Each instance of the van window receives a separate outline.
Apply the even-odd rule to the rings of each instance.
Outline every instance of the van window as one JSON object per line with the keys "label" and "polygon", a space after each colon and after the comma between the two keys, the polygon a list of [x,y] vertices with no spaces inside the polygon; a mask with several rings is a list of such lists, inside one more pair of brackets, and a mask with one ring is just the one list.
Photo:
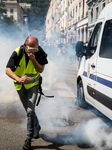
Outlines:
{"label": "van window", "polygon": [[102,22],[98,23],[95,27],[92,35],[89,42],[86,50],[87,58],[92,56],[95,52],[96,50],[99,37],[101,29],[102,23],[100,23]]}
{"label": "van window", "polygon": [[100,51],[99,55],[100,57],[112,59],[112,20],[107,20],[109,21],[106,21],[104,28],[103,34],[101,42]]}

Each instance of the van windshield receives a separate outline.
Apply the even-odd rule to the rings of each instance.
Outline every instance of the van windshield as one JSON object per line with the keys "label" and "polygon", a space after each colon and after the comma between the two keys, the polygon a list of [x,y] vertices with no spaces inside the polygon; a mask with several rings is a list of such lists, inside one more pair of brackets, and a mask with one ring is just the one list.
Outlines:
{"label": "van windshield", "polygon": [[106,21],[104,28],[103,34],[101,42],[100,51],[99,55],[100,57],[112,59],[112,20],[107,20],[109,21]]}

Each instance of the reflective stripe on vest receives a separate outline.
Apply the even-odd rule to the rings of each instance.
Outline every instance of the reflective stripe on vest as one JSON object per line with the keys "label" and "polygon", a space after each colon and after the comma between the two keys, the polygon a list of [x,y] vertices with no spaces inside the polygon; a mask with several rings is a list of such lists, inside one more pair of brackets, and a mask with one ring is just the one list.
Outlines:
{"label": "reflective stripe on vest", "polygon": [[[23,84],[26,89],[28,89],[34,86],[39,84],[39,78],[40,76],[39,71],[38,73],[34,66],[31,60],[30,59],[27,65],[27,68],[26,65],[25,54],[23,54],[23,55],[19,63],[19,64],[16,69],[14,73],[18,76],[21,77],[25,75],[26,75],[30,78],[28,83]],[[20,90],[22,87],[22,83],[20,83],[15,80],[14,81],[15,89],[18,90]],[[20,48],[19,46],[15,51],[16,51],[18,57]]]}
{"label": "reflective stripe on vest", "polygon": [[[28,82],[29,83],[25,83],[23,84],[28,84],[35,83],[40,77],[40,75],[38,75],[35,79]],[[14,82],[14,84],[16,84],[20,85],[22,83],[18,82]],[[25,75],[26,75],[26,74],[25,73]],[[29,77],[29,76],[28,75],[28,77]]]}

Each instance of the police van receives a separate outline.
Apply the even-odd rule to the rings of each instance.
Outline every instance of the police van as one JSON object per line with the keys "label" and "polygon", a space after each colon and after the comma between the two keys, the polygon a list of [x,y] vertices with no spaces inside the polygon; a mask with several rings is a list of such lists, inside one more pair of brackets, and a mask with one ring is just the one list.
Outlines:
{"label": "police van", "polygon": [[85,46],[83,42],[82,41],[78,41],[76,45],[76,54],[80,59],[80,65],[78,70],[77,79],[77,97],[79,106],[84,108],[87,107],[88,103],[97,109],[101,112],[106,116],[112,120],[112,3],[108,3],[101,13],[95,25],[93,32],[87,45]]}

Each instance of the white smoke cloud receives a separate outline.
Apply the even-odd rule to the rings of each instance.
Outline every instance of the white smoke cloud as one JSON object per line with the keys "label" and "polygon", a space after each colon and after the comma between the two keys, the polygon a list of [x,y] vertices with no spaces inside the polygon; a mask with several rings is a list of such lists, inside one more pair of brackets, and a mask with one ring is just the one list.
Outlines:
{"label": "white smoke cloud", "polygon": [[[74,126],[74,131],[73,129],[71,134],[68,130],[68,134],[63,135],[62,133],[65,132],[62,128],[68,126],[67,130],[71,128],[71,125],[69,128],[69,122],[67,125],[67,121],[69,121],[71,113],[73,113],[69,106],[67,102],[72,100],[70,99],[72,98],[68,98],[67,101],[63,98],[56,95],[55,95],[54,99],[44,99],[40,102],[39,107],[37,110],[38,118],[39,116],[40,124],[42,125],[42,129],[43,133],[48,133],[46,134],[50,136],[43,135],[42,138],[47,141],[52,142],[54,142],[64,144],[77,144],[81,146],[82,144],[82,146],[86,145],[90,147],[95,147],[99,150],[103,150],[106,148],[108,149],[112,147],[112,132],[110,128],[99,118],[90,119],[89,121],[80,121],[80,118],[91,118],[90,114],[89,112],[85,112],[78,114],[78,119],[79,120],[73,119],[76,120],[76,124]],[[59,68],[58,67],[59,63],[55,64],[51,61],[50,60],[51,65],[50,68],[46,69],[51,76],[50,76],[49,80],[44,81],[45,85],[43,83],[43,88],[45,91],[49,90],[55,94],[55,90],[54,87],[56,87],[56,83],[62,81],[66,80],[67,75],[61,76],[59,73],[57,77],[54,76]],[[47,75],[45,72],[45,75],[46,79],[47,79]],[[64,90],[65,86],[61,88]],[[75,108],[77,106],[74,106],[74,110]],[[75,111],[74,113],[74,118],[75,116]],[[60,135],[60,130],[62,131]],[[50,89],[49,86],[48,86],[50,83]],[[60,88],[60,85],[59,87],[56,88]],[[66,120],[66,122],[63,121]],[[82,123],[77,123],[80,122]]]}
{"label": "white smoke cloud", "polygon": [[17,100],[17,96],[15,91],[14,89],[13,80],[10,80],[5,73],[6,65],[9,59],[9,58],[16,47],[17,45],[17,41],[16,41],[9,39],[8,39],[4,37],[0,37],[1,41],[0,42],[1,55],[0,56],[0,103],[3,102],[11,102]]}
{"label": "white smoke cloud", "polygon": [[49,88],[49,90],[52,89],[53,85],[57,80],[56,74],[57,72],[57,68],[53,61],[51,61],[48,57],[48,65],[45,66],[45,70],[42,74],[44,86],[45,85],[47,84],[48,85],[43,87],[43,88],[48,90]]}
{"label": "white smoke cloud", "polygon": [[[11,56],[12,53],[15,49],[17,47],[20,45],[24,44],[23,43],[22,39],[16,40],[8,38],[2,35],[1,37],[0,35],[0,48],[1,52],[0,53],[1,53],[0,58],[0,106],[1,104],[0,111],[0,116],[2,116],[12,118],[18,118],[16,117],[21,115],[20,114],[22,115],[22,109],[19,109],[23,107],[20,104],[20,101],[14,87],[13,80],[8,77],[5,73],[6,66],[10,56]],[[19,108],[18,105],[20,105],[21,106]]]}
{"label": "white smoke cloud", "polygon": [[[70,55],[71,52],[64,57],[58,56],[58,53],[50,52],[52,51],[47,50],[48,54],[48,59],[49,63],[50,64],[46,65],[44,73],[42,73],[43,79],[43,92],[47,95],[53,95],[56,97],[49,99],[42,97],[42,99],[39,105],[39,107],[36,107],[36,111],[38,115],[37,115],[42,126],[42,132],[53,133],[52,135],[53,137],[50,136],[46,138],[44,137],[47,140],[60,143],[61,142],[64,144],[84,144],[93,145],[97,147],[99,149],[103,149],[103,147],[111,148],[112,146],[112,133],[109,131],[108,133],[108,127],[99,119],[92,119],[86,122],[84,122],[80,124],[75,124],[75,129],[71,131],[73,132],[71,134],[68,130],[68,135],[60,135],[60,128],[63,128],[70,125],[63,121],[65,120],[69,120],[72,111],[69,107],[69,105],[68,101],[71,101],[71,98],[65,99],[61,97],[57,93],[55,87],[56,83],[61,81],[63,82],[67,80],[68,80],[68,74],[65,74],[65,72],[61,72],[65,66],[66,69],[67,67],[67,61],[70,61],[70,57],[73,53],[71,54]],[[1,39],[0,44],[1,51],[0,60],[0,80],[1,84],[0,85],[0,103],[5,103],[5,107],[1,108],[5,110],[7,109],[7,105],[12,102],[19,101],[19,99],[17,94],[14,88],[13,82],[10,78],[6,76],[5,72],[5,68],[8,60],[10,56],[16,47],[22,45],[25,39],[17,40],[13,40],[1,37],[0,38]],[[10,114],[14,112],[12,112],[12,107],[15,107],[14,111],[16,111],[16,115],[22,114],[20,108],[18,111],[18,107],[19,105],[22,110],[22,105],[20,105],[20,103],[13,105],[13,102],[11,106],[10,104]],[[26,120],[24,121],[22,125],[26,128]],[[59,90],[66,89],[62,85],[61,89],[59,86]],[[57,52],[58,52],[57,48],[56,46],[53,50]],[[83,113],[84,117],[88,114],[84,113]],[[80,120],[80,113],[78,119]],[[48,47],[44,49],[49,49],[49,47]],[[75,58],[75,53],[74,51],[74,56]],[[69,129],[72,127],[68,127]],[[49,129],[50,126],[50,131]]]}
{"label": "white smoke cloud", "polygon": [[94,118],[96,119],[92,119],[88,121],[85,124],[85,122],[82,124],[78,125],[76,129],[74,131],[73,136],[76,142],[80,144],[84,144],[82,143],[95,146],[99,149],[103,149],[105,147],[111,148],[112,146],[112,134],[109,130],[108,132],[108,126],[98,118],[99,119]]}

